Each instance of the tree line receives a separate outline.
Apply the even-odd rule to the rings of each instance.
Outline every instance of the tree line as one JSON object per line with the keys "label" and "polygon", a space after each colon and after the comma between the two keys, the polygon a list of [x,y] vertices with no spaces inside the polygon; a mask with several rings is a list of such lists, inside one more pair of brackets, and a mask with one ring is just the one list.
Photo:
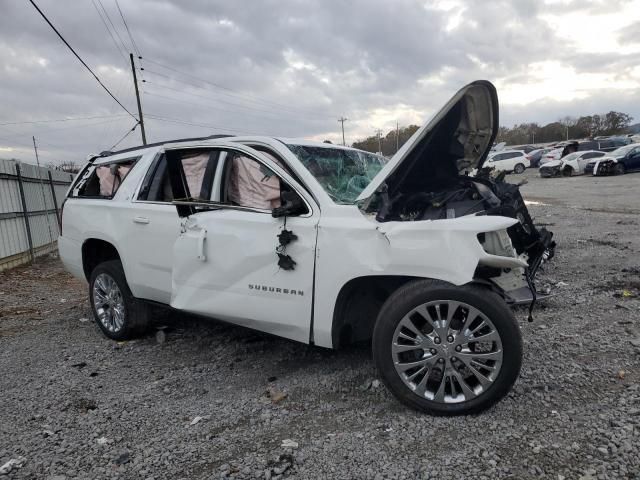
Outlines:
{"label": "tree line", "polygon": [[[525,123],[517,124],[512,127],[500,126],[497,135],[496,142],[505,142],[509,145],[518,145],[530,143],[545,143],[569,139],[589,138],[601,135],[613,135],[627,133],[633,119],[631,115],[621,112],[611,111],[605,114],[597,114],[578,117],[566,116],[556,121],[541,126],[537,123]],[[386,156],[391,156],[420,128],[414,124],[397,129],[393,129],[383,136],[374,135],[353,143],[352,147],[371,152],[380,152]]]}
{"label": "tree line", "polygon": [[500,126],[496,142],[505,142],[509,145],[514,145],[530,143],[544,143],[569,139],[590,138],[601,135],[613,135],[626,133],[633,119],[631,115],[621,112],[611,111],[605,114],[597,114],[578,117],[566,116],[554,122],[542,126],[537,123],[524,123],[515,125],[511,128]]}

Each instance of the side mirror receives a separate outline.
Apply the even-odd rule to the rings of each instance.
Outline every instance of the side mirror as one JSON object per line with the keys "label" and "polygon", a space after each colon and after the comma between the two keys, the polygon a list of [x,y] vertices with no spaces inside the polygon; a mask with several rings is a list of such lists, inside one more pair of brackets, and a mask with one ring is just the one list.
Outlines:
{"label": "side mirror", "polygon": [[301,215],[307,212],[307,208],[304,202],[296,192],[292,191],[283,191],[281,194],[281,206],[277,207],[272,210],[272,217],[276,218],[286,216],[292,216]]}

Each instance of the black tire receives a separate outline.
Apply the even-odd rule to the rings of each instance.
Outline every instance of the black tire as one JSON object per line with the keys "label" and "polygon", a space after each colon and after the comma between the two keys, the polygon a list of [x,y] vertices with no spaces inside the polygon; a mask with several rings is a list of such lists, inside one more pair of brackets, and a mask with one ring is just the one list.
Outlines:
{"label": "black tire", "polygon": [[570,177],[573,175],[574,171],[572,167],[568,166],[562,171],[562,175],[565,177]]}
{"label": "black tire", "polygon": [[[122,265],[119,260],[112,260],[101,263],[92,271],[89,282],[89,292],[90,302],[95,321],[104,334],[109,338],[115,340],[124,340],[134,338],[144,333],[148,328],[150,316],[150,308],[146,303],[134,297],[127,283]],[[107,321],[103,322],[100,318],[95,301],[95,283],[99,276],[103,280],[108,278],[113,280],[117,286],[121,295],[124,313],[121,315],[122,321],[120,328],[109,328]]]}
{"label": "black tire", "polygon": [[519,163],[515,165],[514,169],[514,173],[518,174],[522,174],[525,170],[525,165],[521,163]]}
{"label": "black tire", "polygon": [[[522,340],[519,327],[512,312],[498,295],[486,289],[475,286],[465,286],[459,287],[443,282],[431,280],[420,280],[406,284],[393,293],[384,304],[378,316],[373,333],[373,353],[374,361],[384,383],[396,398],[411,408],[434,415],[462,415],[478,413],[487,409],[507,395],[518,377],[522,361]],[[502,361],[500,369],[492,383],[474,398],[456,403],[448,403],[431,400],[414,392],[405,382],[396,370],[392,349],[395,333],[400,322],[415,308],[428,302],[449,300],[464,303],[476,309],[490,320],[499,336],[502,347]],[[431,375],[431,366],[425,377]]]}
{"label": "black tire", "polygon": [[620,162],[618,162],[615,166],[613,170],[615,175],[622,175],[626,173],[626,169],[624,164]]}

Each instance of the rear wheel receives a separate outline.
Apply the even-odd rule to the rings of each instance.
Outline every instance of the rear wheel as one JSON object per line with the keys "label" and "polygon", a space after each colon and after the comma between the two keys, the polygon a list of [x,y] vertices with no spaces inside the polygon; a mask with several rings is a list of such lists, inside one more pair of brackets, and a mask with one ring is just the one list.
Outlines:
{"label": "rear wheel", "polygon": [[96,322],[106,336],[115,340],[122,340],[132,338],[139,335],[145,331],[149,323],[149,307],[143,302],[132,295],[127,283],[122,265],[118,259],[101,263],[93,270],[89,283],[90,302]]}
{"label": "rear wheel", "polygon": [[373,335],[373,352],[376,365],[386,386],[403,403],[418,410],[437,415],[471,414],[485,410],[500,400],[508,393],[518,376],[521,367],[522,345],[520,330],[513,315],[502,299],[492,292],[472,286],[457,287],[443,282],[425,280],[410,283],[400,288],[387,300],[378,317]]}
{"label": "rear wheel", "polygon": [[563,176],[568,177],[572,176],[574,172],[573,168],[569,166],[566,166],[562,172]]}
{"label": "rear wheel", "polygon": [[514,172],[517,174],[522,174],[525,170],[525,165],[521,163],[517,163],[514,168]]}
{"label": "rear wheel", "polygon": [[619,162],[619,163],[616,164],[614,168],[614,174],[617,175],[622,175],[626,173],[625,165],[624,164]]}

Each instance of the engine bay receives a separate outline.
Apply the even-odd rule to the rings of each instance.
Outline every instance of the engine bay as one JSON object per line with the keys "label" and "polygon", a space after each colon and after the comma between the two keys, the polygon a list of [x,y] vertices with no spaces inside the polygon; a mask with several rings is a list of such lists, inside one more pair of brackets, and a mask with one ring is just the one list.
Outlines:
{"label": "engine bay", "polygon": [[437,183],[425,184],[426,188],[417,191],[403,192],[391,197],[386,189],[381,189],[376,196],[376,200],[363,207],[369,213],[375,213],[377,222],[400,221],[422,221],[452,219],[467,215],[495,215],[515,218],[519,222],[506,229],[517,255],[525,255],[529,266],[528,274],[532,279],[543,260],[550,259],[554,253],[555,243],[552,239],[553,234],[544,228],[538,229],[533,222],[519,189],[520,185],[506,182],[503,173],[493,178],[489,169],[481,169],[475,177],[465,175],[451,176],[445,182],[441,177]]}

